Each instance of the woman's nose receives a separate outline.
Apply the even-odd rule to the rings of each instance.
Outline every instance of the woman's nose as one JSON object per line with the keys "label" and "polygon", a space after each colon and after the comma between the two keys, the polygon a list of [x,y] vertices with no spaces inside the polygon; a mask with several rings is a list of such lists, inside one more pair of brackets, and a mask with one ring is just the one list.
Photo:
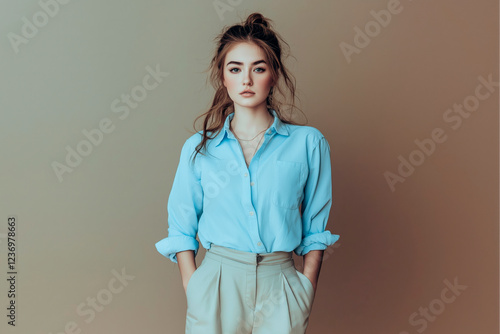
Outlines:
{"label": "woman's nose", "polygon": [[243,79],[243,84],[246,85],[251,85],[252,82],[251,77],[249,72],[245,72]]}

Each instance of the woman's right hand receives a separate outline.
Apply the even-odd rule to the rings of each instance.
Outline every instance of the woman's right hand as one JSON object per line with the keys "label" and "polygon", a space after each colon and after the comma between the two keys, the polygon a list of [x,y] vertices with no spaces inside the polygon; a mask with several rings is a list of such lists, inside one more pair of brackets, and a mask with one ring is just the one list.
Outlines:
{"label": "woman's right hand", "polygon": [[196,263],[194,257],[194,250],[187,250],[185,251],[181,251],[176,254],[179,268],[181,274],[181,278],[183,285],[185,293],[186,293],[188,283],[192,275],[196,269]]}
{"label": "woman's right hand", "polygon": [[187,276],[184,280],[183,278],[183,285],[185,293],[187,292],[187,286],[191,277],[194,272],[195,270],[196,272],[196,268],[188,275],[184,275]]}

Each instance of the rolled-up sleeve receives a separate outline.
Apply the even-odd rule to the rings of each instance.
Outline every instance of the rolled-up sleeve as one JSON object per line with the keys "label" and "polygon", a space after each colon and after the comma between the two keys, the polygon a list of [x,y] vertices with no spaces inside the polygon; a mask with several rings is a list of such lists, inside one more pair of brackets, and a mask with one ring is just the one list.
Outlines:
{"label": "rolled-up sleeve", "polygon": [[302,220],[302,240],[299,246],[294,250],[297,255],[302,256],[313,250],[325,250],[328,246],[332,245],[339,239],[339,235],[331,234],[330,231],[325,230],[329,216],[332,203],[332,184],[330,154],[330,147],[325,137],[321,137],[311,153],[309,161],[309,174],[304,189],[304,195],[301,208]]}
{"label": "rolled-up sleeve", "polygon": [[199,243],[196,239],[199,219],[202,213],[203,196],[199,173],[195,164],[191,164],[190,159],[195,147],[194,138],[192,137],[183,144],[178,165],[169,197],[167,205],[168,217],[168,237],[158,241],[155,245],[159,253],[168,258],[173,262],[178,264],[176,253],[181,251],[190,250],[194,250],[195,257],[199,248]]}

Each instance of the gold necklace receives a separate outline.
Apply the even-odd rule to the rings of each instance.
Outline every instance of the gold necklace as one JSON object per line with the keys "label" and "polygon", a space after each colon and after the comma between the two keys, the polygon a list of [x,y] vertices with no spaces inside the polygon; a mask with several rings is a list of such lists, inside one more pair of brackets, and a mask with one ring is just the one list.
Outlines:
{"label": "gold necklace", "polygon": [[258,147],[259,147],[260,143],[264,137],[265,136],[262,136],[257,144],[253,154],[252,157],[253,159],[253,155],[254,156],[256,152]]}
{"label": "gold necklace", "polygon": [[254,137],[251,139],[242,139],[238,137],[232,128],[231,123],[230,124],[230,129],[238,140],[247,141],[251,141],[255,139],[258,135],[267,130],[272,123],[272,119],[271,121],[268,125],[268,127],[261,131]]}
{"label": "gold necklace", "polygon": [[[232,129],[231,124],[231,122],[229,127],[230,129],[238,140],[246,141],[250,141],[256,138],[258,135],[267,130],[272,123],[273,120],[269,123],[267,128],[260,132],[253,138],[248,140],[249,139],[240,139],[235,133]],[[257,151],[258,146],[259,148],[260,143],[264,137],[263,135],[259,140],[259,141],[256,146],[253,154],[251,160]]]}

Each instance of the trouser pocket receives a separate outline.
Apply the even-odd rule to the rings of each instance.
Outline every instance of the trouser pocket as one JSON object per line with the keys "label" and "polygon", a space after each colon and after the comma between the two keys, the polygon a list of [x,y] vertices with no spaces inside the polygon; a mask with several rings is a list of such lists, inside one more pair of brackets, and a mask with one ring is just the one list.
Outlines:
{"label": "trouser pocket", "polygon": [[293,265],[283,271],[285,280],[289,287],[293,291],[292,296],[296,303],[303,312],[308,315],[310,312],[312,306],[314,295],[314,290],[312,284],[306,276],[298,271]]}
{"label": "trouser pocket", "polygon": [[300,278],[303,283],[303,284],[308,291],[308,292],[314,296],[314,288],[312,283],[305,274],[304,274],[296,269],[296,272],[297,274]]}
{"label": "trouser pocket", "polygon": [[204,259],[200,265],[201,266],[198,266],[191,276],[188,282],[186,289],[186,296],[188,296],[195,285],[197,285],[196,281],[198,280],[199,276],[202,276],[204,269],[207,267]]}

